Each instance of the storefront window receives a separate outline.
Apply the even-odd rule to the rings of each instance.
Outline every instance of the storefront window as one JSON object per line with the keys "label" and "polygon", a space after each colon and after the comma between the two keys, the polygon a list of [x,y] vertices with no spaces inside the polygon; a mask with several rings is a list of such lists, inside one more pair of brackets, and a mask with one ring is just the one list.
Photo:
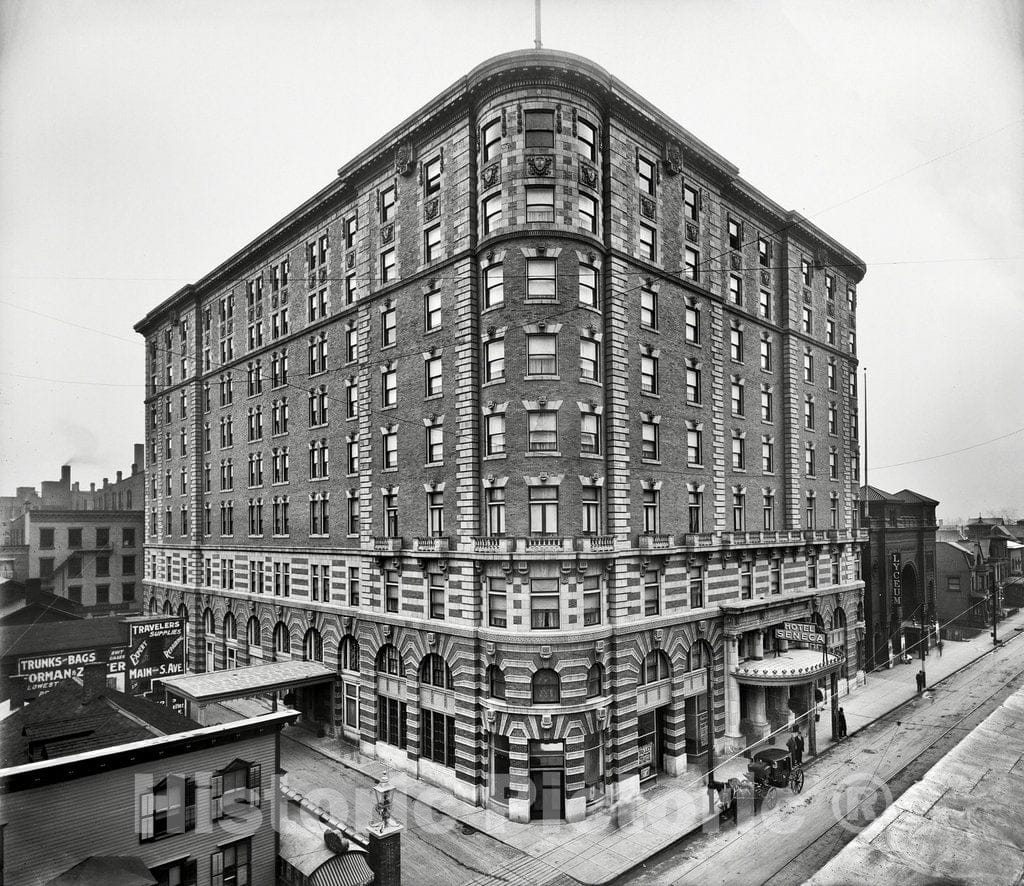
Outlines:
{"label": "storefront window", "polygon": [[510,776],[509,738],[495,735],[492,740],[492,769],[490,791],[490,797],[502,803],[508,803]]}
{"label": "storefront window", "polygon": [[587,802],[590,802],[604,795],[603,748],[602,736],[599,732],[588,735],[584,748],[584,771]]}

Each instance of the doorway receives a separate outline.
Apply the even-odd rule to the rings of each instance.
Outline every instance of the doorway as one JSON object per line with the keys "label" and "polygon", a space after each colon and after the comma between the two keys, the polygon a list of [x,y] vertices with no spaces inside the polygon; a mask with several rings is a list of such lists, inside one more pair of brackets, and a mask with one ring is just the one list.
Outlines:
{"label": "doorway", "polygon": [[530,816],[531,820],[559,820],[565,818],[565,790],[564,755],[562,742],[553,742],[531,741],[529,747],[531,793]]}
{"label": "doorway", "polygon": [[664,735],[667,706],[638,714],[638,767],[641,784],[656,778],[659,772],[664,771]]}

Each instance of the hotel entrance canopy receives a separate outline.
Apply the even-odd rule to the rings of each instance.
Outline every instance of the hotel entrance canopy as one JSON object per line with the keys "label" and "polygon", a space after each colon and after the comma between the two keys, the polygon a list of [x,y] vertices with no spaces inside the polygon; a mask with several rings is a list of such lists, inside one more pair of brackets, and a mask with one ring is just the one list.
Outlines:
{"label": "hotel entrance canopy", "polygon": [[732,674],[740,684],[762,686],[792,686],[804,684],[836,671],[841,667],[843,659],[838,656],[829,654],[823,655],[820,650],[810,649],[792,649],[786,652],[759,660],[747,660],[734,667]]}
{"label": "hotel entrance canopy", "polygon": [[228,699],[248,697],[288,691],[297,688],[333,681],[337,674],[320,662],[296,660],[163,679],[160,684],[167,693],[200,705]]}

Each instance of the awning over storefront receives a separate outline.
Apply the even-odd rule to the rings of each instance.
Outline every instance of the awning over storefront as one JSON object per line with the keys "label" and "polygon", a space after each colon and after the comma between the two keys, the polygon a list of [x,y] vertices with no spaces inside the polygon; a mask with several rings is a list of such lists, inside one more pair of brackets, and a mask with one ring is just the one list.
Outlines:
{"label": "awning over storefront", "polygon": [[804,684],[839,669],[842,664],[842,658],[813,649],[792,649],[778,655],[760,660],[746,660],[733,669],[732,674],[741,684],[769,686],[787,686]]}
{"label": "awning over storefront", "polygon": [[201,704],[222,700],[280,692],[334,680],[336,673],[319,662],[313,661],[296,660],[176,677],[166,678],[161,681],[163,688],[171,694]]}

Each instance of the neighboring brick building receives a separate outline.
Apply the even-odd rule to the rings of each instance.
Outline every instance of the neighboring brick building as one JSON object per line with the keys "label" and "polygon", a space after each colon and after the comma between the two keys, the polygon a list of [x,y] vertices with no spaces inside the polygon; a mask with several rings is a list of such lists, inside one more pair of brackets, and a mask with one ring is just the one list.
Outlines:
{"label": "neighboring brick building", "polygon": [[10,577],[23,581],[38,581],[41,588],[83,606],[85,614],[91,616],[139,610],[144,522],[144,445],[135,446],[135,461],[128,477],[118,471],[113,484],[105,477],[101,489],[92,484],[87,492],[71,481],[71,466],[62,466],[60,480],[42,482],[40,495],[31,487],[20,488],[10,509],[14,515],[7,525],[7,540],[0,552],[0,559],[13,564]]}
{"label": "neighboring brick building", "polygon": [[871,669],[889,661],[889,643],[897,657],[904,648],[917,655],[919,650],[915,646],[922,633],[921,621],[923,613],[933,643],[936,611],[935,581],[936,575],[936,501],[907,489],[891,494],[871,485],[862,488],[868,544],[862,550],[863,560],[866,660]]}
{"label": "neighboring brick building", "polygon": [[160,705],[106,688],[102,664],[94,678],[87,670],[83,686],[73,680],[64,681],[0,723],[2,758],[0,773],[0,865],[2,882],[13,884],[56,882],[93,883],[149,882],[217,886],[228,883],[269,884],[275,882],[278,842],[275,820],[278,798],[279,730],[297,716],[290,710],[204,728]]}
{"label": "neighboring brick building", "polygon": [[[579,57],[549,50],[501,55],[479,66],[345,166],[328,186],[205,277],[174,294],[136,325],[147,342],[147,606],[190,617],[194,669],[306,654],[339,668],[335,691],[296,700],[334,733],[472,802],[494,806],[512,817],[582,817],[606,800],[633,798],[648,779],[707,766],[710,735],[720,750],[742,746],[807,709],[811,684],[852,674],[861,597],[854,289],[866,270],[860,259],[797,213],[784,210],[740,177],[736,168],[603,69]],[[784,621],[815,622],[836,654],[787,678],[757,670],[764,655],[789,651],[774,631]]]}

